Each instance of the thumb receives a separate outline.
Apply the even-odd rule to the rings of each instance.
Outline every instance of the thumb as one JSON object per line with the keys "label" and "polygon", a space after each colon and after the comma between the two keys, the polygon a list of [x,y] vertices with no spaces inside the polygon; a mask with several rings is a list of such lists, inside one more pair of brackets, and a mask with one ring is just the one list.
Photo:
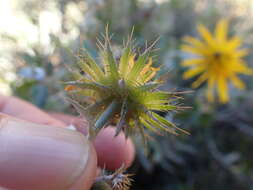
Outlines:
{"label": "thumb", "polygon": [[1,114],[0,115],[0,187],[15,190],[89,190],[96,174],[96,155],[94,149],[85,137],[80,133],[59,127],[55,127],[36,124],[20,120]]}

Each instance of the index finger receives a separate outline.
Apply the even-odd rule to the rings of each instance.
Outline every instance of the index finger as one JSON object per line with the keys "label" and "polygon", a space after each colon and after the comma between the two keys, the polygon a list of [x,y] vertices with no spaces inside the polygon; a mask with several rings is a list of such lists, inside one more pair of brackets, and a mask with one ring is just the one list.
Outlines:
{"label": "index finger", "polygon": [[0,94],[0,112],[19,118],[28,121],[41,124],[57,126],[65,126],[67,125],[63,122],[59,120],[55,119],[43,111],[36,107],[32,104],[23,100],[17,98],[12,96],[4,96]]}

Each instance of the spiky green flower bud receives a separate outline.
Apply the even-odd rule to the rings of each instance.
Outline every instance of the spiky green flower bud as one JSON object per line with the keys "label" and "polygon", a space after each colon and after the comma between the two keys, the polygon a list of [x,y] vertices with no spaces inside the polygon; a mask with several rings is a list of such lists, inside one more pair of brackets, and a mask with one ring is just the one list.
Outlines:
{"label": "spiky green flower bud", "polygon": [[76,80],[68,82],[65,90],[69,93],[71,103],[76,107],[80,114],[84,115],[90,125],[90,133],[95,135],[104,127],[110,124],[116,124],[116,136],[122,129],[128,135],[132,133],[140,133],[144,136],[144,131],[149,130],[159,134],[163,131],[176,134],[180,131],[186,133],[187,132],[179,128],[173,123],[158,114],[157,112],[166,112],[178,110],[180,107],[173,103],[178,99],[177,93],[162,91],[156,89],[163,83],[156,76],[159,69],[152,66],[153,63],[151,55],[152,48],[148,48],[141,54],[137,55],[130,37],[123,49],[119,60],[115,59],[111,47],[108,32],[107,30],[104,43],[98,41],[100,60],[96,62],[85,50],[80,54],[78,64],[82,72],[76,71],[72,71]]}

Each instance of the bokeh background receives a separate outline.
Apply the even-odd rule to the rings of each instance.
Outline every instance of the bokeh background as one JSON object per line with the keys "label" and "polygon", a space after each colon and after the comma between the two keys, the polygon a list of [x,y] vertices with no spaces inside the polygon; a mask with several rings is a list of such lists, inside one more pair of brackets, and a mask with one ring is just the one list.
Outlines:
{"label": "bokeh background", "polygon": [[[68,72],[65,65],[74,64],[75,54],[80,48],[87,48],[93,57],[97,57],[96,40],[104,31],[107,23],[113,36],[113,48],[115,55],[119,54],[122,42],[135,26],[134,37],[139,46],[145,47],[145,41],[153,41],[159,37],[161,37],[156,46],[158,50],[156,59],[157,65],[164,65],[162,72],[168,72],[164,89],[191,90],[190,85],[191,81],[182,81],[182,73],[184,69],[180,66],[180,62],[189,56],[179,50],[183,36],[190,35],[197,36],[196,24],[201,23],[213,30],[216,23],[220,18],[226,18],[230,20],[230,34],[235,34],[241,37],[245,47],[249,48],[250,53],[245,59],[249,66],[253,67],[253,0],[247,0],[21,0],[0,0],[0,93],[7,95],[14,95],[31,102],[46,110],[76,114],[75,110],[64,99],[63,87],[61,82],[68,78]],[[172,116],[168,114],[164,116],[173,120],[181,127],[191,132],[190,136],[183,135],[178,137],[171,135],[156,137],[149,141],[146,150],[136,138],[137,157],[134,164],[128,171],[134,174],[133,190],[228,190],[253,190],[253,77],[243,77],[247,85],[247,90],[239,91],[231,87],[230,91],[231,99],[227,105],[210,105],[205,99],[202,87],[189,94],[184,95],[184,104],[193,108]]]}

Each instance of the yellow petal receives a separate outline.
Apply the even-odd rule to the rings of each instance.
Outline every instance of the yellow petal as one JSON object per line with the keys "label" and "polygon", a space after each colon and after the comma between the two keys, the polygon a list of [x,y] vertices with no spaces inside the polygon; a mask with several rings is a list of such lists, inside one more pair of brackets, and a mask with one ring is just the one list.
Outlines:
{"label": "yellow petal", "polygon": [[199,67],[195,67],[190,69],[183,74],[183,78],[186,79],[188,79],[197,75],[203,71],[204,71],[206,67],[202,66],[197,66]]}
{"label": "yellow petal", "polygon": [[215,77],[214,76],[210,76],[208,79],[208,85],[206,93],[207,99],[209,102],[213,102],[214,100],[214,87]]}
{"label": "yellow petal", "polygon": [[240,73],[248,75],[252,75],[252,69],[248,67],[247,67],[245,62],[241,60],[236,60],[238,61],[233,62],[233,64],[231,64],[232,70],[233,72]]}
{"label": "yellow petal", "polygon": [[239,58],[242,57],[246,56],[246,54],[247,56],[249,52],[247,51],[249,50],[243,49],[235,51],[235,54],[234,55]]}
{"label": "yellow petal", "polygon": [[226,41],[228,26],[228,21],[224,19],[223,19],[221,20],[220,20],[216,26],[215,33],[216,39],[220,42],[224,42]]}
{"label": "yellow petal", "polygon": [[135,63],[135,55],[132,55],[129,59],[129,70],[132,68]]}
{"label": "yellow petal", "polygon": [[229,99],[228,89],[227,84],[227,82],[225,78],[221,76],[220,75],[217,82],[218,84],[218,93],[219,99],[221,103],[227,103]]}
{"label": "yellow petal", "polygon": [[187,36],[183,38],[184,41],[189,44],[193,46],[195,46],[199,48],[204,48],[205,46],[205,44],[199,40],[195,38],[188,36]]}
{"label": "yellow petal", "polygon": [[149,58],[148,64],[145,65],[145,66],[140,73],[140,75],[144,75],[149,69],[150,71],[150,68],[152,64],[152,58]]}
{"label": "yellow petal", "polygon": [[211,46],[213,46],[214,42],[213,38],[211,34],[206,27],[202,25],[198,25],[198,26],[197,28],[203,39]]}
{"label": "yellow petal", "polygon": [[190,60],[185,60],[180,64],[183,66],[193,66],[198,65],[205,62],[204,61],[203,59],[188,59]]}
{"label": "yellow petal", "polygon": [[229,50],[234,50],[238,48],[241,44],[242,43],[240,38],[235,36],[236,37],[234,37],[228,41],[227,42],[226,48]]}
{"label": "yellow petal", "polygon": [[231,81],[235,87],[236,87],[242,90],[245,89],[245,84],[235,75],[231,75],[233,76],[230,76]]}
{"label": "yellow petal", "polygon": [[208,73],[206,72],[202,74],[197,80],[192,83],[192,87],[195,88],[199,87],[200,85],[208,79]]}
{"label": "yellow petal", "polygon": [[207,55],[207,51],[206,53],[205,49],[201,49],[197,48],[187,45],[182,45],[181,47],[182,51],[188,52],[193,54],[202,55]]}

